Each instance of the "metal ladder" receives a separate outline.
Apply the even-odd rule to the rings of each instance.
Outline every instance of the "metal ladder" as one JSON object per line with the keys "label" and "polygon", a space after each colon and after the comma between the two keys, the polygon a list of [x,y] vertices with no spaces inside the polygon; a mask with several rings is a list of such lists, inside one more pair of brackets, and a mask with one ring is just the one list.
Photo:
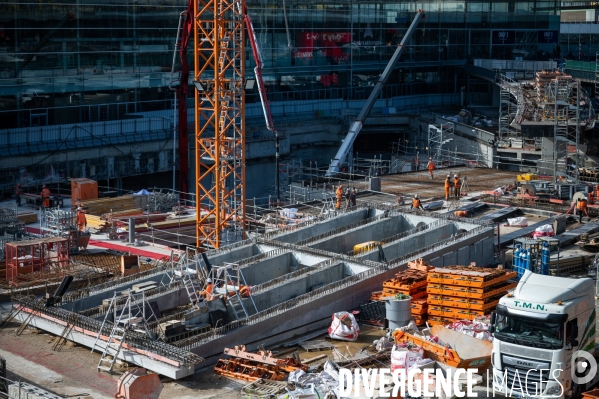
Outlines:
{"label": "metal ladder", "polygon": [[[224,268],[223,266],[224,274],[225,286],[228,287],[229,285],[233,286],[234,294],[230,296],[228,296],[227,288],[225,290],[226,294],[225,294],[232,308],[237,320],[241,320],[250,316],[243,302],[243,299],[240,294],[238,285],[243,283],[244,286],[248,287],[248,286],[241,270],[238,265],[225,263]],[[258,310],[250,292],[249,297],[250,301],[256,314]],[[229,272],[230,267],[237,275],[235,279],[231,275]]]}
{"label": "metal ladder", "polygon": [[43,300],[41,300],[36,303],[34,302],[35,306],[32,306],[31,313],[29,313],[27,317],[23,322],[18,328],[15,333],[19,337],[26,329],[31,321],[36,315],[40,313],[39,307],[43,305],[42,304]]}
{"label": "metal ladder", "polygon": [[52,350],[55,351],[60,352],[68,340],[67,341],[67,337],[70,333],[74,327],[77,317],[77,313],[73,312],[69,318],[61,335],[55,341]]}
{"label": "metal ladder", "polygon": [[[136,294],[130,292],[119,314],[117,310],[117,297],[115,292],[93,346],[92,347],[92,353],[96,348],[103,349],[97,345],[104,326],[112,309],[115,320],[109,337],[104,348],[97,367],[100,372],[102,370],[111,373],[119,353],[126,338],[127,332],[132,329],[131,319],[141,317],[145,333],[149,336],[148,327],[146,321],[145,306],[146,302],[144,293]],[[150,306],[148,307],[156,319]],[[141,295],[141,301],[138,299]]]}
{"label": "metal ladder", "polygon": [[[162,285],[169,285],[175,280],[177,271],[180,273],[182,281],[186,290],[189,300],[193,306],[201,300],[198,296],[197,284],[200,283],[199,279],[200,273],[204,281],[207,279],[207,273],[198,256],[196,249],[187,248],[185,253],[181,255],[177,262],[174,261],[174,252],[171,253],[171,268],[168,269],[163,276],[161,282]],[[197,274],[197,277],[195,277],[187,271],[189,264],[195,262]],[[168,278],[168,283],[164,281]],[[195,283],[194,279],[198,279]]]}

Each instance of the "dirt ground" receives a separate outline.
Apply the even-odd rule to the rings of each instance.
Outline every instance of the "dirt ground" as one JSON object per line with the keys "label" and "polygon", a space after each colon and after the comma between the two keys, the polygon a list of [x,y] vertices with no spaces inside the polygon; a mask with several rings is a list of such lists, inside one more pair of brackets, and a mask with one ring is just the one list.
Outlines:
{"label": "dirt ground", "polygon": [[[14,334],[19,324],[12,321],[0,334],[0,355],[6,358],[7,366],[12,378],[19,378],[24,382],[30,382],[56,394],[77,398],[96,399],[113,399],[116,392],[118,378],[127,368],[117,364],[113,375],[97,372],[97,365],[101,355],[96,352],[90,354],[90,349],[68,342],[59,353],[52,350],[55,336],[33,328],[27,328],[20,337]],[[189,377],[175,381],[168,378],[162,378],[164,385],[161,397],[187,399],[195,398],[206,399],[212,398],[227,399],[239,399],[240,389],[248,382],[229,379],[215,374],[211,366]],[[306,351],[301,348],[296,348],[302,359],[308,359],[325,354],[335,361],[342,361],[360,351],[360,349],[382,336],[384,331],[362,325],[362,332],[357,342],[334,341],[323,335],[312,340],[325,340],[336,346],[336,351]],[[291,348],[280,347],[273,351],[287,351]]]}

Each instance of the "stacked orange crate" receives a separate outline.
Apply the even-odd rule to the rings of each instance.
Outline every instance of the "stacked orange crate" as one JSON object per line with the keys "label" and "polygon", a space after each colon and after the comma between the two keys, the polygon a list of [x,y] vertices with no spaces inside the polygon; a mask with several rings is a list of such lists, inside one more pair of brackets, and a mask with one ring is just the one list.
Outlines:
{"label": "stacked orange crate", "polygon": [[444,268],[438,268],[428,274],[427,280],[428,306],[428,320],[430,325],[440,324],[445,325],[461,319],[473,320],[475,317],[489,314],[496,306],[500,297],[506,294],[508,290],[516,287],[517,283],[509,280],[516,276],[516,272],[510,272],[500,269],[483,268],[472,266],[455,266]]}
{"label": "stacked orange crate", "polygon": [[395,278],[388,280],[383,283],[383,291],[378,291],[373,293],[370,299],[378,301],[386,297],[392,297],[398,294],[403,294],[411,296],[412,312],[411,312],[415,322],[418,326],[424,325],[427,318],[427,299],[426,301],[427,272],[433,268],[421,259],[408,263],[408,269],[396,274]]}

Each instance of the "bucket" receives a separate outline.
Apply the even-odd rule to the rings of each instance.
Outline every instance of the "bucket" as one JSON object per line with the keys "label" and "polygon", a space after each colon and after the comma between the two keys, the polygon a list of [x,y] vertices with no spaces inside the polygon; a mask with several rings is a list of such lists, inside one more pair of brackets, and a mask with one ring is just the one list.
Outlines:
{"label": "bucket", "polygon": [[389,329],[392,331],[397,328],[403,327],[409,324],[412,317],[411,314],[411,298],[409,299],[398,300],[393,297],[380,298],[385,302],[386,318],[389,322]]}

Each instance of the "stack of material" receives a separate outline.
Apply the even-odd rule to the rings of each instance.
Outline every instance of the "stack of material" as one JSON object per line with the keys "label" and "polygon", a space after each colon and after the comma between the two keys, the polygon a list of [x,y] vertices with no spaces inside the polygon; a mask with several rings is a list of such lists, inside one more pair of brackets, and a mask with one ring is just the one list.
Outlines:
{"label": "stack of material", "polygon": [[87,200],[83,203],[87,209],[87,214],[97,215],[99,216],[107,213],[125,210],[128,209],[136,209],[135,201],[133,196],[120,196],[122,197],[110,198],[106,198],[91,200]]}
{"label": "stack of material", "polygon": [[17,216],[19,222],[26,224],[35,223],[39,222],[38,221],[38,217],[37,213],[31,212],[25,212],[23,213],[19,213]]}
{"label": "stack of material", "polygon": [[86,219],[88,224],[88,228],[103,231],[108,227],[110,227],[109,223],[103,220],[102,220],[100,216],[90,215],[91,214],[86,214]]}
{"label": "stack of material", "polygon": [[396,277],[383,283],[383,291],[379,291],[373,292],[370,299],[374,301],[379,301],[387,297],[393,297],[398,294],[403,294],[411,296],[412,300],[411,313],[416,325],[421,326],[426,323],[428,306],[426,298],[427,292],[427,276],[430,271],[436,269],[421,259],[412,262],[408,262],[408,269],[400,273],[396,274]]}
{"label": "stack of material", "polygon": [[430,325],[451,323],[457,319],[465,319],[472,320],[478,316],[489,314],[496,306],[500,297],[506,294],[509,289],[515,288],[518,282],[508,281],[516,276],[517,272],[509,272],[501,269],[479,268],[472,264],[468,266],[455,266],[444,268],[438,268],[430,272],[427,279],[428,305],[428,320]]}
{"label": "stack of material", "polygon": [[101,219],[103,220],[110,221],[113,219],[127,219],[125,218],[136,216],[143,215],[143,210],[139,208],[132,208],[134,209],[129,209],[118,211],[109,212],[101,215]]}

